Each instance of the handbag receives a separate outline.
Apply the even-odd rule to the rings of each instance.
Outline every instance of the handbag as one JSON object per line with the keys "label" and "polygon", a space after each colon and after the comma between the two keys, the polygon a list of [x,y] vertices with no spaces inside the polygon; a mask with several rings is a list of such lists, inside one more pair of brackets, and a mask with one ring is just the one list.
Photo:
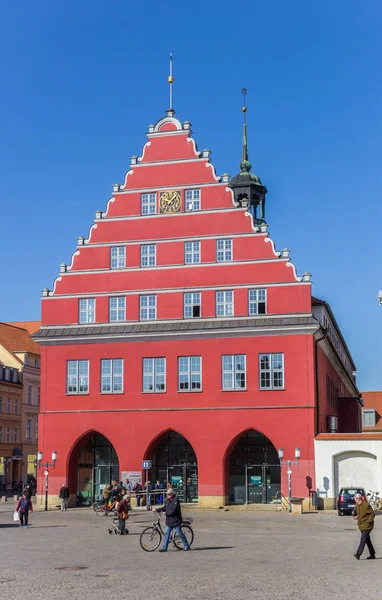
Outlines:
{"label": "handbag", "polygon": [[130,517],[128,517],[128,513],[126,512],[122,512],[118,515],[124,520],[126,520]]}
{"label": "handbag", "polygon": [[18,511],[15,511],[13,516],[13,520],[16,522],[20,520],[19,517],[19,515]]}

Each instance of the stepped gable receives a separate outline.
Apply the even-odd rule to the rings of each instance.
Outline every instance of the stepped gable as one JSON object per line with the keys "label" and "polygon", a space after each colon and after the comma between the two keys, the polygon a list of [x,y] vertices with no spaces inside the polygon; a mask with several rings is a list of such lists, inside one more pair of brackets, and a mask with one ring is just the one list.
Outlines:
{"label": "stepped gable", "polygon": [[[182,123],[172,116],[167,116],[148,127],[147,140],[140,157],[133,156],[123,184],[115,184],[105,211],[98,210],[87,239],[78,238],[78,244],[70,265],[61,264],[59,277],[55,281],[53,292],[45,289],[42,295],[45,301],[68,296],[115,293],[137,294],[164,289],[200,288],[226,285],[291,284],[302,281],[290,260],[289,252],[277,252],[268,233],[267,223],[257,223],[247,206],[235,200],[235,193],[229,186],[229,175],[218,177],[210,160],[210,150],[199,151],[191,135],[191,123]],[[181,196],[181,209],[173,214],[162,213],[159,208],[159,197],[165,190],[178,191]],[[235,249],[233,261],[224,264],[216,262],[216,239],[233,236]],[[194,239],[202,242],[201,265],[184,265],[184,242]],[[149,270],[140,267],[140,246],[148,243],[157,243],[156,267]],[[110,270],[110,247],[119,245],[126,246],[126,268]],[[185,212],[185,191],[200,188],[202,198],[200,210]],[[141,214],[141,195],[156,193],[157,208],[155,214]],[[56,320],[59,310],[49,311],[43,301],[43,324],[62,323],[62,317]],[[306,307],[301,312],[310,312],[310,289],[301,293],[306,298],[297,305]],[[74,307],[69,322],[76,322]]]}

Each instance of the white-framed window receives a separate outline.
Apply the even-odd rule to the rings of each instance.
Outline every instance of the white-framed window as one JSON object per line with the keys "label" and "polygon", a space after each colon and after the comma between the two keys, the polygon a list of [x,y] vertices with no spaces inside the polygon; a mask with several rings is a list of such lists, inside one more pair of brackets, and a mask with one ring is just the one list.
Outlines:
{"label": "white-framed window", "polygon": [[156,244],[146,244],[141,246],[141,267],[145,267],[154,266],[156,265]]}
{"label": "white-framed window", "polygon": [[19,431],[18,427],[15,427],[13,431],[13,443],[18,443],[19,439]]}
{"label": "white-framed window", "polygon": [[109,300],[109,322],[118,322],[126,320],[126,297],[110,297]]}
{"label": "white-framed window", "polygon": [[218,239],[216,243],[216,258],[217,262],[225,262],[233,260],[233,243],[232,239]]}
{"label": "white-framed window", "polygon": [[26,440],[31,440],[32,438],[32,421],[31,419],[27,419],[26,424],[26,434],[25,436]]}
{"label": "white-framed window", "polygon": [[284,353],[268,353],[259,355],[259,385],[260,389],[273,389],[275,390],[284,388]]}
{"label": "white-framed window", "polygon": [[233,316],[234,312],[234,299],[233,290],[223,291],[216,292],[216,316]]}
{"label": "white-framed window", "polygon": [[101,393],[123,393],[123,359],[101,359]]}
{"label": "white-framed window", "polygon": [[12,411],[11,410],[12,400],[8,398],[7,401],[7,413],[10,414],[11,414]]}
{"label": "white-framed window", "polygon": [[365,427],[375,427],[376,423],[376,413],[375,409],[362,409],[362,413],[363,425]]}
{"label": "white-framed window", "polygon": [[110,269],[120,269],[125,268],[126,264],[126,248],[127,247],[123,246],[110,247]]}
{"label": "white-framed window", "polygon": [[32,405],[33,404],[32,393],[32,385],[28,385],[27,388],[27,403],[28,405]]}
{"label": "white-framed window", "polygon": [[140,297],[140,321],[147,320],[156,320],[156,295],[145,295]]}
{"label": "white-framed window", "polygon": [[68,360],[67,363],[67,394],[87,394],[89,391],[89,360]]}
{"label": "white-framed window", "polygon": [[141,214],[144,215],[156,214],[156,193],[146,193],[141,195]]}
{"label": "white-framed window", "polygon": [[184,293],[184,318],[197,318],[201,317],[201,292],[193,292],[191,293]]}
{"label": "white-framed window", "polygon": [[191,264],[200,263],[200,241],[194,241],[190,242],[185,242],[185,264]]}
{"label": "white-framed window", "polygon": [[259,315],[266,314],[266,289],[250,289],[248,292],[248,307],[249,315]]}
{"label": "white-framed window", "polygon": [[38,418],[35,422],[35,439],[37,442],[38,438]]}
{"label": "white-framed window", "polygon": [[201,194],[200,189],[193,189],[189,190],[185,190],[185,208],[186,212],[197,211],[201,209]]}
{"label": "white-framed window", "polygon": [[243,355],[222,355],[222,390],[241,390],[246,389],[246,355],[242,354]]}
{"label": "white-framed window", "polygon": [[202,387],[202,361],[201,356],[187,356],[185,357],[178,357],[178,391],[187,391],[192,392],[201,391]]}
{"label": "white-framed window", "polygon": [[6,443],[11,443],[11,427],[7,427],[6,430]]}
{"label": "white-framed window", "polygon": [[143,392],[157,393],[166,391],[166,358],[143,358]]}
{"label": "white-framed window", "polygon": [[95,323],[95,302],[96,302],[94,298],[88,298],[84,299],[79,299],[79,323]]}
{"label": "white-framed window", "polygon": [[18,403],[18,399],[15,399],[14,402],[14,414],[17,415],[18,415],[18,409],[19,411]]}

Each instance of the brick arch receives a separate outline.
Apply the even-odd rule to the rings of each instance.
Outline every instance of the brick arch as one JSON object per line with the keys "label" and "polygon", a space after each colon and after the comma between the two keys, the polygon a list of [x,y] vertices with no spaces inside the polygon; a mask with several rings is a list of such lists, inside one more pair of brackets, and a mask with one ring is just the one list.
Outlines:
{"label": "brick arch", "polygon": [[88,441],[95,435],[101,435],[112,445],[117,455],[119,465],[120,463],[120,457],[117,449],[112,440],[100,429],[91,428],[79,436],[73,443],[67,454],[67,471],[68,487],[73,495],[77,489],[77,467],[78,459],[83,448]]}

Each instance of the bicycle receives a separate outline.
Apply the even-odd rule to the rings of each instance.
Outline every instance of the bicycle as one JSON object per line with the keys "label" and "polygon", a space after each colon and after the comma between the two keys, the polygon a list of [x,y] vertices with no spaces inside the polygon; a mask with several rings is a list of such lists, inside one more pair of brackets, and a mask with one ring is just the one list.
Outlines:
{"label": "bicycle", "polygon": [[378,496],[378,492],[374,492],[370,489],[367,495],[369,504],[374,511],[381,510],[382,508],[382,499]]}
{"label": "bicycle", "polygon": [[96,514],[101,517],[103,516],[107,516],[111,512],[116,513],[116,509],[117,499],[110,504],[106,503],[101,503],[97,501],[93,503],[92,507]]}
{"label": "bicycle", "polygon": [[[161,514],[158,514],[157,522],[153,522],[151,526],[144,529],[141,534],[140,539],[140,544],[143,550],[147,552],[155,551],[161,543],[164,533],[160,522]],[[181,526],[189,546],[192,545],[194,538],[194,533],[191,524],[194,519],[183,519]],[[182,541],[173,528],[170,534],[170,543],[172,542],[176,549],[181,550],[184,548]]]}

